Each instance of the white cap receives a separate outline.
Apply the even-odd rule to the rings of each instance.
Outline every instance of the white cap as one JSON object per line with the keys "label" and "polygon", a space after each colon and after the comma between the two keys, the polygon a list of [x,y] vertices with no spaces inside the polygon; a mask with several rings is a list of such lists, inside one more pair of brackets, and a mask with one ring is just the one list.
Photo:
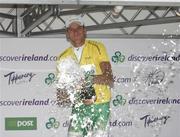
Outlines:
{"label": "white cap", "polygon": [[85,25],[84,24],[83,20],[82,20],[81,16],[80,16],[74,15],[76,16],[71,16],[67,21],[66,19],[65,25],[67,29],[69,27],[71,23],[76,23],[80,25],[81,26]]}

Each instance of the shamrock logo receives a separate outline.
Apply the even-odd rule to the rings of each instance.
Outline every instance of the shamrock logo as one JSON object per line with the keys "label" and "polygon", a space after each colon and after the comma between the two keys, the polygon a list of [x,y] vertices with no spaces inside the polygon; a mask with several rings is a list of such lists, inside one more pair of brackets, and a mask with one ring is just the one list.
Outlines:
{"label": "shamrock logo", "polygon": [[49,120],[46,124],[46,128],[49,129],[53,128],[56,129],[59,127],[60,123],[61,122],[55,121],[57,120],[53,117],[49,118]]}
{"label": "shamrock logo", "polygon": [[45,78],[45,83],[48,85],[52,84],[55,80],[55,74],[53,73],[49,73],[47,78]]}
{"label": "shamrock logo", "polygon": [[116,97],[117,98],[113,100],[113,105],[116,106],[121,105],[125,105],[126,101],[126,99],[124,99],[121,95],[117,95]]}
{"label": "shamrock logo", "polygon": [[120,61],[120,63],[124,62],[125,58],[125,56],[121,54],[121,52],[120,51],[116,51],[114,56],[112,56],[112,61],[115,63],[119,63]]}

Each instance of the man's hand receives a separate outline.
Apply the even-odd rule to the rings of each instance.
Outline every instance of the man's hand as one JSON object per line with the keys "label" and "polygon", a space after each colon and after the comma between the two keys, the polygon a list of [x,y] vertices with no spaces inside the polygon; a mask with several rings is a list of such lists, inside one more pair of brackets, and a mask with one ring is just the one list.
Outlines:
{"label": "man's hand", "polygon": [[56,93],[58,105],[61,106],[69,106],[71,102],[69,96],[66,91],[65,91],[58,89],[57,90],[57,95]]}
{"label": "man's hand", "polygon": [[83,102],[85,105],[90,105],[94,103],[94,99],[84,99]]}

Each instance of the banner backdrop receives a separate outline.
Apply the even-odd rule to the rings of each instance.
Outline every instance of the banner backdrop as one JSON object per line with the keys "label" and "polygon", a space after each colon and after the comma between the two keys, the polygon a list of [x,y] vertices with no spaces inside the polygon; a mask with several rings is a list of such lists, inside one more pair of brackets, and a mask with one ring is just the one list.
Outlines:
{"label": "banner backdrop", "polygon": [[[180,135],[179,125],[180,117],[180,83],[180,49],[179,40],[129,39],[97,39],[105,44],[112,66],[115,85],[112,90],[111,111],[111,117],[109,123],[109,137],[179,137]],[[55,71],[57,55],[63,51],[70,44],[64,39],[9,39],[5,38],[0,40],[0,127],[0,137],[66,137],[69,123],[69,117],[71,112],[71,108],[65,107],[58,107],[56,100],[56,91],[52,84],[55,76]]]}

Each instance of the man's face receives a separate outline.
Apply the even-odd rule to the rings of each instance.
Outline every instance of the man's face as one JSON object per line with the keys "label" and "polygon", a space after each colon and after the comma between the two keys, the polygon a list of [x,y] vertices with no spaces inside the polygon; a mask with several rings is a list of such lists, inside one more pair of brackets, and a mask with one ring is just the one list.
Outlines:
{"label": "man's face", "polygon": [[74,47],[79,47],[83,45],[85,41],[86,35],[86,29],[82,26],[81,26],[77,23],[71,23],[68,29],[67,28],[67,32],[66,34],[68,38],[69,38],[71,43],[72,43]]}

